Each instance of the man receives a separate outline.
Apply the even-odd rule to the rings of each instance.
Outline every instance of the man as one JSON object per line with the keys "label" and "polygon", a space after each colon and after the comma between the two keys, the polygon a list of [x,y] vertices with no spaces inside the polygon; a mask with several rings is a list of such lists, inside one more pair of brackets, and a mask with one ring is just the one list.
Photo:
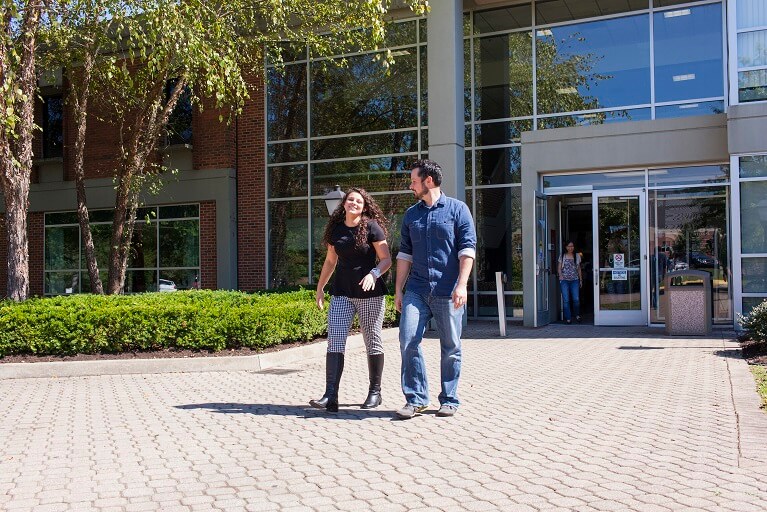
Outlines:
{"label": "man", "polygon": [[[436,416],[445,417],[453,416],[459,405],[457,390],[461,367],[461,345],[462,319],[467,298],[467,284],[475,256],[476,236],[472,216],[466,204],[459,200],[447,197],[441,192],[442,172],[439,165],[429,160],[421,160],[412,165],[410,187],[418,202],[406,211],[402,222],[400,248],[397,256],[395,306],[401,313],[399,337],[402,357],[402,387],[407,403],[395,413],[399,419],[409,419],[425,410],[430,405],[425,363],[420,345],[428,322],[434,318],[441,345],[441,392],[439,396],[440,406]],[[407,291],[403,292],[407,281]]]}

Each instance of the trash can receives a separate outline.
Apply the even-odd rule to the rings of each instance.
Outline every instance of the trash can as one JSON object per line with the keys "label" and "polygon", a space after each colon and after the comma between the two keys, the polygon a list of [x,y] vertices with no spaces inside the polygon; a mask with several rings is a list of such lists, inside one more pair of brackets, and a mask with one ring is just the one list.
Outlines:
{"label": "trash can", "polygon": [[661,303],[665,319],[665,333],[671,335],[707,335],[711,334],[712,317],[711,276],[709,272],[694,270],[681,270],[667,273],[664,279],[664,292]]}

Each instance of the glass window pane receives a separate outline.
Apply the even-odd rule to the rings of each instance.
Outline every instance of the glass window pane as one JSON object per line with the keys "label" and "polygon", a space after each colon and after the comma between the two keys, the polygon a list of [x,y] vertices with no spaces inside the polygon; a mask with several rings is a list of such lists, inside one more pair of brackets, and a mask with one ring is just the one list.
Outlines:
{"label": "glass window pane", "polygon": [[45,230],[45,270],[79,269],[79,263],[80,235],[78,226],[73,226],[69,227],[47,227]]}
{"label": "glass window pane", "polygon": [[163,206],[159,207],[159,213],[160,219],[190,218],[195,218],[199,217],[199,204],[186,204],[184,205],[179,205]]}
{"label": "glass window pane", "polygon": [[510,30],[528,27],[532,26],[532,11],[531,4],[527,4],[519,5],[484,11],[474,11],[474,32],[477,34]]}
{"label": "glass window pane", "polygon": [[476,146],[487,146],[521,142],[521,136],[522,132],[532,130],[532,120],[522,120],[518,121],[511,121],[495,123],[484,123],[475,125]]}
{"label": "glass window pane", "polygon": [[564,189],[569,189],[569,191],[580,190],[588,191],[593,190],[619,188],[640,188],[645,186],[645,171],[630,171],[626,172],[594,173],[549,175],[543,177],[544,183],[544,193],[549,194],[555,194]]}
{"label": "glass window pane", "polygon": [[640,15],[537,30],[537,90],[538,112],[543,113],[567,112],[650,103],[650,86],[649,15]]}
{"label": "glass window pane", "polygon": [[112,223],[114,217],[113,210],[89,210],[89,219],[91,223],[96,222],[105,222]]}
{"label": "glass window pane", "polygon": [[722,8],[721,3],[677,10],[654,13],[655,81],[656,101],[660,102],[720,96],[724,94],[723,43]]}
{"label": "glass window pane", "polygon": [[762,0],[737,0],[736,12],[737,18],[737,28],[740,29],[763,26],[767,26],[767,4]]}
{"label": "glass window pane", "polygon": [[687,4],[697,2],[702,2],[708,0],[653,0],[653,5],[657,8],[661,7],[672,6],[682,4]]}
{"label": "glass window pane", "polygon": [[739,101],[744,102],[767,100],[767,69],[739,72],[738,75]]}
{"label": "glass window pane", "polygon": [[63,224],[78,224],[78,218],[76,212],[58,212],[54,213],[45,213],[45,225],[47,226]]}
{"label": "glass window pane", "polygon": [[199,266],[200,241],[199,236],[199,220],[188,220],[184,221],[159,221],[159,267],[194,267]]}
{"label": "glass window pane", "polygon": [[417,48],[395,51],[395,62],[387,69],[381,60],[375,60],[374,55],[369,54],[350,57],[346,66],[340,67],[331,62],[312,64],[311,102],[312,135],[332,135],[413,127],[417,126]]}
{"label": "glass window pane", "polygon": [[267,70],[267,140],[278,140],[297,139],[306,137],[307,106],[306,101],[306,64],[284,66],[280,69],[274,68]]}
{"label": "glass window pane", "polygon": [[753,308],[761,304],[762,302],[767,301],[767,297],[743,297],[742,302],[742,307],[743,315],[745,316],[749,315]]}
{"label": "glass window pane", "polygon": [[428,126],[428,105],[427,60],[427,48],[423,46],[419,49],[420,53],[420,65],[419,74],[421,95],[420,100],[421,117],[420,126]]}
{"label": "glass window pane", "polygon": [[538,25],[576,20],[585,18],[602,16],[635,10],[647,9],[649,7],[648,0],[597,1],[591,0],[537,0],[536,5],[536,21]]}
{"label": "glass window pane", "polygon": [[160,269],[159,291],[163,292],[167,291],[197,289],[199,288],[199,269]]}
{"label": "glass window pane", "polygon": [[313,139],[312,144],[312,159],[316,160],[364,156],[371,155],[407,153],[418,153],[418,131],[397,131],[395,132],[351,137],[351,136],[326,139]]}
{"label": "glass window pane", "polygon": [[664,169],[653,169],[649,171],[649,183],[650,187],[675,185],[688,186],[698,184],[727,182],[729,178],[729,165],[711,165],[709,166],[700,166]]}
{"label": "glass window pane", "polygon": [[474,215],[478,239],[478,247],[476,264],[477,280],[477,290],[482,291],[495,291],[495,272],[500,271],[508,275],[507,290],[522,291],[522,234],[521,211],[521,191],[519,187],[505,188],[481,189],[476,190],[476,203]]}
{"label": "glass window pane", "polygon": [[528,116],[533,114],[532,40],[528,32],[483,38],[475,40],[474,54],[475,106],[477,119],[487,119]]}
{"label": "glass window pane", "polygon": [[545,117],[538,120],[538,129],[548,129],[575,126],[586,126],[617,123],[617,122],[651,120],[651,108],[645,108],[643,109],[634,109],[589,113],[563,116]]}
{"label": "glass window pane", "polygon": [[757,258],[749,257],[742,259],[742,274],[743,292],[748,293],[767,293],[767,258]]}
{"label": "glass window pane", "polygon": [[406,163],[415,159],[414,155],[402,157],[393,157],[317,163],[312,166],[312,195],[323,195],[333,189],[334,185],[339,184],[343,190],[353,186],[365,188],[368,192],[408,190],[410,174]]}
{"label": "glass window pane", "polygon": [[738,60],[738,67],[742,68],[763,66],[767,65],[767,30],[761,30],[751,32],[741,33],[737,35]]}
{"label": "glass window pane", "polygon": [[267,184],[269,197],[291,197],[306,196],[308,193],[308,166],[304,165],[296,165],[294,166],[277,166],[268,168],[268,177]]}
{"label": "glass window pane", "polygon": [[64,103],[61,96],[51,96],[43,98],[42,139],[42,158],[50,158],[61,157],[63,153],[63,146],[64,142],[63,133],[63,117]]}
{"label": "glass window pane", "polygon": [[[91,224],[91,233],[93,240],[97,264],[100,270],[107,270],[109,259],[112,225],[110,224]],[[81,268],[85,273],[84,277],[87,277],[87,264],[85,252],[85,248],[83,247],[81,258]],[[139,222],[134,227],[134,232],[139,229]]]}
{"label": "glass window pane", "polygon": [[767,181],[760,181],[756,182],[744,182],[740,183],[741,201],[741,233],[742,253],[767,253]]}
{"label": "glass window pane", "polygon": [[282,201],[269,203],[269,256],[270,266],[269,287],[274,288],[304,284],[308,283],[309,268],[308,254],[309,250],[307,201]]}
{"label": "glass window pane", "polygon": [[[133,237],[128,262],[128,268],[152,268],[157,266],[157,231],[158,227],[156,222],[149,222],[144,221],[137,222],[134,228]],[[101,235],[101,244],[106,243],[106,255],[108,259],[108,251],[110,236],[109,232],[103,232]]]}
{"label": "glass window pane", "polygon": [[140,221],[155,220],[157,219],[157,207],[145,207],[137,209],[136,216],[136,222]]}
{"label": "glass window pane", "polygon": [[712,297],[715,323],[728,323],[732,321],[731,292],[729,284],[728,212],[729,208],[728,189],[723,187],[702,189],[682,189],[655,191],[649,192],[650,282],[651,321],[656,322],[665,322],[661,308],[665,289],[663,279],[669,271],[690,269],[702,270],[711,273]]}
{"label": "glass window pane", "polygon": [[80,291],[79,285],[80,275],[78,271],[72,271],[68,272],[45,272],[44,293],[46,295],[59,295],[77,293]]}
{"label": "glass window pane", "polygon": [[476,183],[478,185],[517,183],[521,181],[521,146],[511,146],[513,147],[485,149],[476,150],[476,164],[477,168]]}
{"label": "glass window pane", "polygon": [[669,105],[656,107],[656,119],[684,117],[718,114],[724,113],[724,101],[711,101],[710,102],[690,103],[679,105]]}
{"label": "glass window pane", "polygon": [[[476,296],[479,307],[476,316],[481,318],[486,317],[492,317],[497,318],[498,314],[497,298],[496,295],[484,294],[477,294]],[[506,314],[506,318],[522,318],[523,312],[523,296],[516,294],[506,294],[505,298]],[[473,304],[471,298],[468,303]],[[469,310],[473,310],[472,306]]]}
{"label": "glass window pane", "polygon": [[767,177],[767,155],[757,155],[753,156],[740,157],[740,178],[761,177]]}
{"label": "glass window pane", "polygon": [[124,286],[124,290],[125,294],[152,292],[158,291],[157,278],[157,274],[156,270],[127,270]]}
{"label": "glass window pane", "polygon": [[278,144],[267,144],[267,153],[268,163],[281,163],[303,161],[307,161],[307,142],[303,141],[298,142],[293,142]]}

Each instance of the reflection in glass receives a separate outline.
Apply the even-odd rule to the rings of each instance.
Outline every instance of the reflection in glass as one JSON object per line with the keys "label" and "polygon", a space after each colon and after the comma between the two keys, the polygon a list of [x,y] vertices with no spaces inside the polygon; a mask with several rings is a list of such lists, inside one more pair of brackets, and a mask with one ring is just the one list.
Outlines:
{"label": "reflection in glass", "polygon": [[767,100],[767,69],[759,69],[761,70],[746,71],[738,72],[739,102],[745,102]]}
{"label": "reflection in glass", "polygon": [[724,113],[724,101],[714,101],[695,103],[690,103],[679,105],[674,105],[660,106],[656,107],[656,119],[686,117],[704,115],[719,114]]}
{"label": "reflection in glass", "polygon": [[417,158],[414,156],[391,157],[317,163],[312,165],[312,195],[323,195],[333,189],[334,185],[339,184],[343,190],[353,186],[365,188],[368,192],[407,190],[409,185],[410,173],[406,166],[408,162]]}
{"label": "reflection in glass", "polygon": [[629,171],[625,172],[593,173],[547,175],[543,177],[544,194],[556,194],[559,190],[567,188],[577,190],[594,190],[620,188],[635,188],[644,187],[645,183],[645,171]]}
{"label": "reflection in glass", "polygon": [[767,26],[767,6],[763,0],[737,0],[736,15],[737,29],[743,29],[763,26]]}
{"label": "reflection in glass", "polygon": [[126,276],[124,286],[124,292],[128,294],[133,293],[158,292],[157,275],[156,270],[136,270],[128,269],[126,272]]}
{"label": "reflection in glass", "polygon": [[339,137],[324,139],[312,139],[312,160],[326,160],[330,159],[404,153],[416,153],[418,149],[418,133],[416,129],[412,131],[398,131],[380,134]]}
{"label": "reflection in glass", "polygon": [[591,113],[539,118],[538,123],[538,129],[547,129],[577,126],[585,126],[618,123],[616,122],[651,120],[651,108],[644,108],[642,109],[636,109],[607,111]]}
{"label": "reflection in glass", "polygon": [[495,291],[495,272],[500,271],[505,273],[508,279],[507,290],[522,291],[522,248],[521,191],[519,187],[477,189],[474,215],[478,240],[477,258],[475,263],[477,278],[477,291]]}
{"label": "reflection in glass", "polygon": [[195,218],[199,217],[199,204],[185,204],[181,205],[159,206],[159,218],[164,220],[182,218]]}
{"label": "reflection in glass", "polygon": [[277,163],[298,162],[307,160],[307,142],[302,141],[277,144],[267,144],[267,155],[268,163]]}
{"label": "reflection in glass", "polygon": [[487,123],[475,124],[475,128],[476,146],[487,146],[514,143],[520,143],[522,132],[532,130],[532,120],[520,120],[518,121],[509,121],[494,123]]}
{"label": "reflection in glass", "polygon": [[748,257],[742,259],[742,280],[744,293],[767,293],[767,258],[760,258]]}
{"label": "reflection in glass", "polygon": [[740,157],[740,178],[767,177],[767,155],[756,155],[752,156]]}
{"label": "reflection in glass", "polygon": [[741,200],[741,235],[742,253],[746,254],[761,253],[767,253],[767,181],[756,181],[752,182],[741,182],[740,186]]}
{"label": "reflection in glass", "polygon": [[521,146],[512,146],[503,148],[488,148],[476,150],[476,184],[481,185],[515,183],[520,183],[521,179]]}
{"label": "reflection in glass", "polygon": [[532,9],[530,3],[519,5],[484,11],[474,11],[474,32],[478,34],[516,29],[528,27],[532,25]]}
{"label": "reflection in glass", "polygon": [[346,67],[340,67],[332,63],[312,63],[311,103],[312,135],[316,136],[384,130],[417,126],[417,48],[395,51],[395,62],[387,69],[381,60],[377,60],[370,54],[348,57]]}
{"label": "reflection in glass", "polygon": [[[498,314],[498,306],[496,294],[477,294],[478,310],[476,316],[481,318],[486,317],[492,317],[497,318]],[[521,319],[523,314],[523,296],[518,293],[507,293],[505,295],[506,318],[514,318]],[[472,315],[472,308],[470,308],[469,315]],[[470,304],[473,301],[469,300]]]}
{"label": "reflection in glass", "polygon": [[199,266],[199,250],[200,246],[199,233],[199,221],[193,220],[159,221],[159,267],[194,267]]}
{"label": "reflection in glass", "polygon": [[159,273],[160,275],[159,290],[162,291],[166,290],[170,291],[174,285],[177,290],[199,289],[199,269],[160,269]]}
{"label": "reflection in glass", "polygon": [[767,296],[763,297],[743,297],[742,302],[742,307],[743,315],[746,316],[751,313],[752,309],[756,307],[765,301],[767,301]]}
{"label": "reflection in glass", "polygon": [[650,103],[650,90],[649,15],[640,15],[550,28],[537,31],[537,100],[539,113],[571,112],[627,105]]}
{"label": "reflection in glass", "polygon": [[269,278],[270,288],[274,288],[304,284],[308,283],[308,225],[307,200],[298,201],[282,201],[269,203],[269,248],[270,274]]}
{"label": "reflection in glass", "polygon": [[701,270],[711,273],[713,316],[714,323],[728,323],[732,321],[731,295],[729,273],[728,221],[729,199],[726,187],[664,190],[650,192],[648,201],[649,209],[650,301],[652,322],[664,322],[662,306],[665,290],[663,279],[670,271],[690,269]]}
{"label": "reflection in glass", "polygon": [[302,138],[306,137],[307,106],[306,101],[306,64],[284,66],[282,69],[273,68],[267,70],[267,140],[285,140]]}
{"label": "reflection in glass", "polygon": [[533,94],[532,41],[529,32],[523,32],[476,39],[474,45],[475,70],[474,74],[475,86],[475,111],[476,119],[487,119],[528,116],[533,115]]}
{"label": "reflection in glass", "polygon": [[710,4],[676,11],[658,12],[654,14],[655,88],[655,99],[659,102],[722,96],[724,92],[723,61],[722,8],[721,4]]}
{"label": "reflection in glass", "polygon": [[80,234],[78,226],[69,226],[67,227],[47,227],[45,230],[45,270],[79,269]]}
{"label": "reflection in glass", "polygon": [[70,271],[68,272],[45,272],[44,293],[46,295],[59,295],[76,293],[80,293],[80,273],[77,271]]}
{"label": "reflection in glass", "polygon": [[267,187],[269,197],[293,197],[306,196],[308,191],[308,165],[293,165],[291,166],[270,166],[267,171],[268,173]]}
{"label": "reflection in glass", "polygon": [[[598,201],[598,224],[597,229],[598,247],[597,260],[599,264],[599,310],[641,310],[641,295],[642,281],[640,269],[641,262],[639,204],[639,196],[600,197]],[[625,269],[626,273],[616,273],[613,269]],[[622,267],[618,255],[623,259]]]}
{"label": "reflection in glass", "polygon": [[601,2],[590,0],[537,0],[536,5],[536,21],[538,25],[576,20],[586,18],[595,17],[648,8],[648,0],[629,0]]}
{"label": "reflection in glass", "polygon": [[738,62],[738,66],[741,68],[767,66],[767,30],[759,30],[737,34]]}
{"label": "reflection in glass", "polygon": [[653,169],[649,170],[649,187],[677,185],[682,186],[688,186],[700,184],[717,183],[727,182],[729,178],[729,165],[709,165],[707,166],[701,166],[683,167],[663,169]]}
{"label": "reflection in glass", "polygon": [[64,138],[63,135],[64,115],[63,114],[64,104],[62,96],[48,96],[43,98],[42,129],[42,158],[49,158],[61,157],[63,153]]}
{"label": "reflection in glass", "polygon": [[[157,223],[153,222],[137,222],[134,229],[131,249],[129,253],[128,268],[152,268],[157,266]],[[98,243],[103,244],[104,254],[99,254],[99,261],[102,265],[108,261],[108,250],[111,233],[111,225],[101,225],[98,233],[100,239]],[[181,266],[193,266],[192,261],[187,265],[178,265]],[[95,238],[97,234],[94,234],[94,244],[97,243]],[[197,225],[199,221],[190,221]]]}
{"label": "reflection in glass", "polygon": [[45,222],[46,226],[56,225],[63,224],[78,224],[78,218],[76,212],[56,212],[54,213],[45,213]]}

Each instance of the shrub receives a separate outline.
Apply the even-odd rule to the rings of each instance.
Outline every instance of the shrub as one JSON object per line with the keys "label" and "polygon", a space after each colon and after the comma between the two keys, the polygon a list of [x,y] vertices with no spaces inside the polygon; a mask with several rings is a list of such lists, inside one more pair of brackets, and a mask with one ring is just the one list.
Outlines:
{"label": "shrub", "polygon": [[[31,299],[19,304],[8,300],[0,302],[0,357],[13,354],[72,355],[80,353],[109,353],[157,350],[171,348],[217,351],[228,348],[262,349],[283,343],[310,340],[327,334],[327,309],[319,311],[314,302],[314,291],[304,290],[281,293],[261,293],[249,294],[241,292],[201,290],[116,296],[82,295]],[[397,321],[392,298],[387,296],[386,324],[391,325]]]}
{"label": "shrub", "polygon": [[767,343],[767,299],[753,309],[746,317],[740,317],[739,321],[743,328],[747,330],[749,337],[754,341],[760,343]]}

